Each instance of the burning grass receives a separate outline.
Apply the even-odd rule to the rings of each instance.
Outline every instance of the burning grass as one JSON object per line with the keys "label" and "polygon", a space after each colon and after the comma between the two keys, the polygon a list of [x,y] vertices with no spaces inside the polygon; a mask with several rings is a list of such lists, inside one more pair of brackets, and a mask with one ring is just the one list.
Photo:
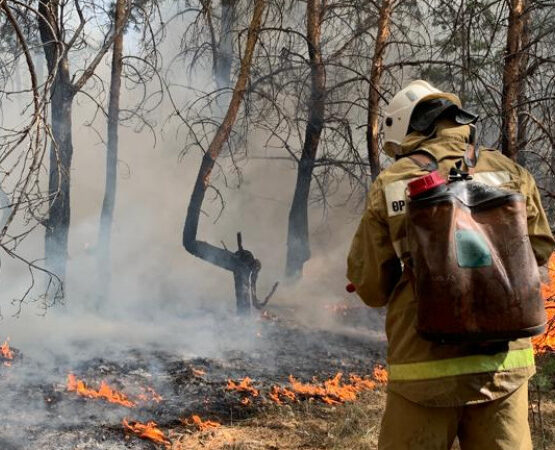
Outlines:
{"label": "burning grass", "polygon": [[382,384],[387,384],[388,380],[388,373],[384,366],[378,364],[374,367],[372,377],[377,383]]}
{"label": "burning grass", "polygon": [[206,371],[202,369],[198,369],[193,367],[191,369],[192,374],[196,377],[201,378],[205,376],[206,375]]}
{"label": "burning grass", "polygon": [[213,429],[209,435],[201,432],[192,434],[175,435],[173,448],[185,450],[202,448],[206,450],[254,450],[271,449],[290,450],[302,448],[311,449],[355,449],[359,450],[376,449],[380,418],[385,402],[385,396],[382,389],[362,393],[357,402],[338,406],[331,406],[317,402],[304,402],[279,406],[273,403],[269,407],[257,410],[256,414],[246,419]]}
{"label": "burning grass", "polygon": [[73,373],[68,374],[66,386],[68,392],[74,392],[79,396],[91,399],[100,399],[129,408],[134,408],[140,403],[148,403],[150,402],[159,403],[163,401],[163,397],[156,392],[152,387],[140,387],[141,393],[137,394],[134,400],[128,395],[113,388],[105,380],[101,381],[99,388],[95,389],[88,387],[85,381],[78,379]]}
{"label": "burning grass", "polygon": [[252,386],[252,381],[249,377],[245,377],[237,383],[232,380],[228,380],[226,389],[230,391],[235,391],[239,392],[246,393],[254,397],[258,397],[260,391]]}
{"label": "burning grass", "polygon": [[14,353],[11,349],[9,345],[9,336],[0,347],[0,361],[2,361],[3,365],[8,367],[12,365],[12,361],[14,358]]}
{"label": "burning grass", "polygon": [[268,393],[268,398],[275,403],[280,406],[284,404],[284,401],[294,402],[297,401],[297,396],[294,392],[284,387],[274,385]]}
{"label": "burning grass", "polygon": [[[335,405],[355,401],[360,393],[376,389],[376,382],[382,384],[387,382],[387,373],[382,366],[378,365],[374,368],[375,381],[354,374],[350,375],[348,381],[343,381],[343,375],[340,371],[333,377],[320,383],[315,377],[311,382],[305,383],[298,380],[293,376],[289,375],[289,387],[274,385],[264,394],[265,398],[278,405],[282,405],[303,400],[320,401],[329,405]],[[241,406],[251,406],[254,399],[261,397],[261,390],[254,387],[253,382],[248,376],[238,382],[229,379],[226,390],[247,394],[240,401]]]}
{"label": "burning grass", "polygon": [[548,320],[546,332],[542,335],[534,338],[533,343],[535,351],[538,354],[549,352],[555,352],[555,252],[551,257],[548,264],[548,282],[542,285],[542,295],[545,301],[545,306]]}
{"label": "burning grass", "polygon": [[[97,409],[94,401],[89,401],[88,420],[97,412],[104,414],[107,408],[114,408],[115,422],[107,426],[90,427],[90,434],[77,435],[81,429],[64,445],[57,446],[56,433],[67,437],[69,432],[57,425],[52,426],[52,439],[37,443],[33,448],[79,448],[84,445],[84,438],[94,440],[96,435],[108,436],[106,443],[99,443],[100,448],[121,448],[123,438],[135,440],[125,445],[130,447],[174,450],[205,449],[232,449],[255,450],[266,448],[293,449],[303,448],[322,449],[375,449],[385,400],[384,386],[387,382],[387,372],[383,366],[375,365],[369,375],[359,376],[370,361],[356,358],[357,367],[349,359],[356,341],[345,340],[341,347],[345,352],[340,359],[336,356],[322,365],[322,358],[330,345],[302,360],[285,360],[290,370],[280,366],[279,379],[267,374],[268,363],[253,358],[251,353],[234,354],[227,360],[214,360],[203,358],[188,360],[156,352],[142,355],[144,364],[136,359],[114,363],[103,360],[100,366],[79,369],[90,384],[70,373],[66,391],[88,398],[109,402]],[[542,419],[549,440],[549,428],[555,421],[555,390],[542,392]],[[72,396],[48,392],[48,398],[53,398],[47,408],[58,416],[57,404]],[[114,397],[125,402],[133,403],[133,418],[122,418],[130,412],[117,409],[123,402],[111,402],[105,397]],[[141,388],[156,376],[156,386],[164,395],[166,402],[153,388]],[[539,438],[545,440],[532,426],[536,448],[542,448]],[[230,373],[248,373],[250,377],[227,379]],[[101,372],[109,382],[92,381]],[[294,373],[287,382],[279,383],[289,371]],[[361,355],[366,355],[367,346],[360,343]],[[544,353],[539,359],[552,358],[552,354]],[[331,366],[335,375],[326,378]],[[153,366],[159,368],[160,372],[149,372]],[[340,360],[342,367],[331,365]],[[345,371],[339,370],[347,364],[351,364]],[[139,438],[148,441],[141,445]]]}
{"label": "burning grass", "polygon": [[67,388],[68,392],[75,392],[80,396],[92,399],[102,399],[114,404],[118,404],[125,407],[132,408],[136,406],[135,402],[130,400],[125,394],[116,390],[111,387],[104,381],[102,381],[98,390],[87,387],[86,383],[83,380],[77,379],[75,375],[70,373],[67,378]]}
{"label": "burning grass", "polygon": [[184,425],[188,426],[190,425],[195,426],[198,431],[206,431],[218,428],[222,425],[219,422],[207,420],[203,420],[197,415],[193,415],[187,419],[181,419],[181,421]]}
{"label": "burning grass", "polygon": [[134,421],[128,421],[128,419],[123,419],[122,423],[125,429],[131,432],[140,438],[152,441],[152,442],[163,445],[167,448],[171,448],[171,442],[166,436],[164,432],[157,426],[156,422],[152,421],[145,423]]}
{"label": "burning grass", "polygon": [[343,373],[338,373],[332,378],[327,380],[322,383],[315,382],[311,383],[303,383],[298,381],[292,376],[288,377],[291,385],[291,390],[300,397],[306,399],[317,399],[329,405],[337,405],[346,402],[352,402],[356,400],[359,393],[366,390],[373,390],[375,387],[375,383],[369,380],[363,379],[355,375],[351,375],[349,383],[342,383]]}

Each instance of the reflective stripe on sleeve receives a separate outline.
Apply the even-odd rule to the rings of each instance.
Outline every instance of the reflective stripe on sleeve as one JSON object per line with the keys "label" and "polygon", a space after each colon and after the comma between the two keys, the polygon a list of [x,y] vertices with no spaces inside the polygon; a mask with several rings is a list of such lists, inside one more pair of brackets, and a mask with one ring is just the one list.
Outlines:
{"label": "reflective stripe on sleeve", "polygon": [[414,363],[398,364],[389,365],[389,379],[392,381],[402,381],[432,379],[466,374],[503,371],[513,369],[529,367],[534,365],[534,355],[532,347],[523,349],[500,353],[493,355],[477,355],[439,360]]}

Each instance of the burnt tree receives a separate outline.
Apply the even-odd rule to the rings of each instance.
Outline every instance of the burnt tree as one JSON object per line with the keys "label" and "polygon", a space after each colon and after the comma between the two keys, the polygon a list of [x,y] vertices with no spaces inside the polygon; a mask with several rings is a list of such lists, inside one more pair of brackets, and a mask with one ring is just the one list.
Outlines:
{"label": "burnt tree", "polygon": [[116,0],[114,21],[116,29],[120,31],[115,35],[112,52],[111,72],[107,124],[107,139],[105,191],[102,206],[97,250],[99,278],[99,300],[105,300],[108,295],[110,284],[110,253],[111,233],[115,203],[117,176],[118,146],[118,132],[120,108],[120,98],[123,61],[123,39],[126,16],[126,11],[130,6],[127,0]]}
{"label": "burnt tree", "polygon": [[86,68],[80,72],[74,81],[70,73],[69,51],[75,46],[82,44],[82,35],[86,22],[78,0],[74,3],[79,20],[74,32],[66,42],[65,38],[68,33],[66,21],[70,20],[67,14],[61,14],[64,4],[58,0],[38,0],[38,25],[49,75],[54,76],[51,91],[51,113],[53,144],[50,151],[50,163],[48,193],[49,197],[49,215],[45,223],[45,254],[47,268],[61,279],[65,280],[68,251],[68,236],[70,221],[70,180],[73,152],[72,127],[72,107],[75,96],[84,86],[94,73],[98,65],[112,45],[114,37],[122,31],[113,27],[102,45]]}
{"label": "burnt tree", "polygon": [[[0,148],[0,229],[0,258],[5,255],[11,260],[23,264],[28,276],[28,286],[22,285],[25,289],[10,302],[14,308],[13,315],[18,317],[25,303],[36,302],[45,310],[63,296],[63,286],[59,279],[35,260],[29,259],[19,252],[19,244],[41,226],[46,217],[43,206],[49,199],[43,187],[44,162],[48,152],[47,145],[50,140],[50,128],[46,118],[52,77],[43,78],[33,58],[33,50],[36,46],[34,26],[39,12],[28,3],[2,1],[0,5],[0,81],[0,105],[4,105],[5,98],[18,105],[17,120],[13,125],[3,116],[10,116],[8,108],[1,119]],[[37,274],[41,274],[40,291],[34,288],[40,283]],[[0,270],[5,266],[0,263]]]}
{"label": "burnt tree", "polygon": [[379,136],[379,104],[381,96],[381,85],[384,68],[383,60],[390,32],[391,18],[395,0],[383,0],[380,6],[377,33],[376,31],[375,48],[371,63],[370,80],[368,98],[368,110],[366,136],[368,157],[370,166],[372,182],[374,181],[380,172],[379,149],[378,134]]}
{"label": "burnt tree", "polygon": [[234,277],[237,308],[239,314],[247,314],[250,310],[251,302],[256,306],[260,305],[256,297],[255,282],[261,266],[259,261],[248,251],[243,248],[241,235],[238,233],[238,250],[234,252],[197,239],[200,214],[206,191],[209,185],[209,179],[215,163],[231,133],[232,128],[235,122],[249,81],[252,62],[261,27],[262,17],[266,5],[264,0],[255,0],[253,15],[248,30],[247,38],[238,76],[226,114],[203,157],[190,200],[183,230],[182,243],[186,250],[195,256],[233,273]]}
{"label": "burnt tree", "polygon": [[307,30],[306,40],[308,47],[310,70],[311,90],[308,102],[308,115],[302,152],[298,164],[297,179],[292,204],[290,209],[288,225],[286,269],[286,276],[291,279],[297,279],[301,277],[304,263],[310,259],[309,232],[308,227],[308,200],[318,147],[324,124],[325,103],[326,95],[326,73],[321,48],[321,27],[324,11],[322,0],[308,0],[306,12]]}

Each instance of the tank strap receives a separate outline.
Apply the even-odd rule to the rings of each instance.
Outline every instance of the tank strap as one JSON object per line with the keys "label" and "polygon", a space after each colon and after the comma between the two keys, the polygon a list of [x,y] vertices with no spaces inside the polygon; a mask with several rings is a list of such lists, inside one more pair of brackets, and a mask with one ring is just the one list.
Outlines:
{"label": "tank strap", "polygon": [[432,172],[438,169],[439,165],[437,159],[429,152],[425,148],[420,148],[412,152],[402,156],[408,158],[416,164],[420,168],[429,172]]}
{"label": "tank strap", "polygon": [[467,169],[468,174],[471,176],[474,174],[474,171],[478,161],[479,155],[479,148],[477,145],[477,130],[475,125],[470,125],[470,136],[469,143],[465,152],[463,159]]}
{"label": "tank strap", "polygon": [[534,357],[533,348],[528,348],[499,353],[492,355],[475,355],[431,361],[401,364],[392,364],[388,366],[389,378],[392,381],[406,381],[432,379],[477,373],[506,371],[534,366]]}

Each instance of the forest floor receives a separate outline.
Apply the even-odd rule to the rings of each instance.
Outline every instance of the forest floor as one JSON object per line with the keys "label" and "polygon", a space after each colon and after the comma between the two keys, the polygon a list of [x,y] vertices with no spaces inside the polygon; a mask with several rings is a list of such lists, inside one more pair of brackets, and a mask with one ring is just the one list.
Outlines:
{"label": "forest floor", "polygon": [[174,448],[190,449],[263,450],[292,449],[376,449],[381,414],[385,405],[385,391],[381,389],[365,393],[355,402],[337,406],[332,406],[311,402],[305,402],[301,404],[278,406],[269,406],[252,417],[205,432],[195,432],[194,434],[176,435],[174,439]]}
{"label": "forest floor", "polygon": [[[323,327],[311,327],[299,319],[300,315],[286,309],[272,309],[247,322],[218,318],[210,326],[231,322],[235,325],[216,330],[222,345],[215,354],[194,354],[201,344],[192,327],[182,328],[191,341],[189,350],[139,346],[97,356],[98,346],[90,351],[83,342],[76,342],[76,348],[87,355],[78,362],[58,357],[47,367],[14,349],[13,359],[0,364],[0,450],[81,450],[166,449],[177,450],[200,449],[246,450],[309,449],[376,449],[380,418],[384,408],[386,386],[373,370],[384,361],[385,344],[382,332],[368,329],[368,324],[377,321],[376,316],[366,316],[366,310],[348,305],[333,305],[326,309],[333,320]],[[555,390],[550,384],[551,372],[542,378],[541,408],[538,412],[536,387],[532,394],[531,420],[536,450],[555,450]],[[290,374],[299,382],[294,400],[288,397],[293,386]],[[555,356],[540,358],[540,367],[552,365]],[[249,343],[240,342],[247,334]],[[353,373],[362,378],[349,378]]]}
{"label": "forest floor", "polygon": [[[240,450],[316,449],[367,450],[377,450],[380,419],[385,405],[385,388],[380,389],[363,394],[356,402],[335,407],[311,403],[293,406],[268,408],[253,417],[233,424],[229,424],[210,431],[175,436],[175,449]],[[555,390],[551,390],[542,401],[542,413],[543,427],[539,427],[539,419],[536,412],[530,420],[535,450],[555,450]],[[451,450],[460,450],[457,441]]]}

